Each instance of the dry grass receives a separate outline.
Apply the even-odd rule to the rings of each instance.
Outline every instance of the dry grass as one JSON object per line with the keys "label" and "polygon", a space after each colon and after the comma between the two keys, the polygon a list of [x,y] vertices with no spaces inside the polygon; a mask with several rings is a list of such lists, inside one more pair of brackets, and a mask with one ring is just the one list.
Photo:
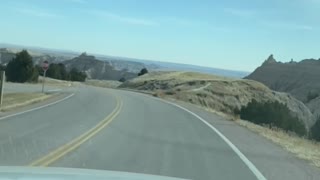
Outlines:
{"label": "dry grass", "polygon": [[118,87],[121,88],[126,88],[155,93],[154,96],[174,96],[176,99],[200,105],[204,107],[223,112],[227,114],[234,114],[235,111],[248,104],[253,98],[259,102],[278,101],[287,105],[292,114],[305,123],[308,128],[315,122],[311,112],[305,105],[288,94],[276,92],[271,90],[263,84],[256,81],[244,79],[236,79],[213,75],[191,72],[179,72],[175,71],[173,72],[152,72],[125,82]]}
{"label": "dry grass", "polygon": [[[236,117],[233,115],[227,114],[223,112],[219,111],[216,110],[208,107],[205,107],[199,104],[196,104],[188,102],[187,103],[193,104],[192,105],[204,110],[209,111],[207,112],[213,113],[221,117],[222,117],[227,120],[234,121],[238,119],[240,117]],[[159,96],[153,94],[154,96],[162,98],[178,104],[182,102],[186,102],[185,100],[180,100],[173,96],[174,97],[170,97],[163,95],[165,94],[160,95],[158,94]]]}
{"label": "dry grass", "polygon": [[314,166],[320,167],[320,143],[316,142],[300,137],[297,136],[293,134],[289,134],[285,132],[282,130],[274,128],[272,129],[254,124],[250,122],[242,120],[236,120],[237,123],[247,128],[252,131],[257,133],[277,144],[278,144],[288,151],[293,153],[298,157],[302,159],[310,161]]}
{"label": "dry grass", "polygon": [[221,76],[213,75],[209,74],[205,74],[193,72],[174,71],[170,72],[164,71],[165,72],[160,71],[158,72],[152,72],[131,80],[133,82],[137,82],[155,80],[159,80],[157,81],[166,80],[176,80],[182,82],[194,80],[234,80],[234,79]]}
{"label": "dry grass", "polygon": [[122,83],[118,81],[106,80],[86,80],[84,83],[84,84],[94,86],[108,88],[115,88],[119,86],[121,83],[122,85]]}
{"label": "dry grass", "polygon": [[1,111],[6,111],[14,109],[18,107],[24,106],[38,102],[45,100],[53,96],[53,95],[46,94],[40,93],[9,93],[3,95],[3,101],[1,109]]}
{"label": "dry grass", "polygon": [[[45,82],[46,85],[60,87],[68,87],[76,85],[80,84],[78,83],[80,82],[75,82],[62,80],[54,79],[46,77]],[[43,78],[44,77],[40,76],[39,77],[38,83],[41,84],[42,84],[43,80]]]}

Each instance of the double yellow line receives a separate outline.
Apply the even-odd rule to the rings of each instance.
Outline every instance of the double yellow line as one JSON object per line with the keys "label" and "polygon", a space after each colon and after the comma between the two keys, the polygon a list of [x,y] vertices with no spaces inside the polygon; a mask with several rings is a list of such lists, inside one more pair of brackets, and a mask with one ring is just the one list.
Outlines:
{"label": "double yellow line", "polygon": [[53,151],[41,158],[28,165],[30,166],[48,166],[67,154],[68,153],[74,150],[91,138],[99,132],[105,127],[120,113],[122,106],[122,101],[117,97],[116,96],[116,101],[117,101],[115,109],[103,120],[100,122],[95,126],[85,133],[66,144]]}

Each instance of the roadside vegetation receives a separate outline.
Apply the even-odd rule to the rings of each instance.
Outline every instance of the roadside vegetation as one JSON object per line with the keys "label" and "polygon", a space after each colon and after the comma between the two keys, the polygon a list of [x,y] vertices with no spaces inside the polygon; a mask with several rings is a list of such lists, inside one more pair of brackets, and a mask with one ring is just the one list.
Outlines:
{"label": "roadside vegetation", "polygon": [[[83,72],[78,71],[76,68],[73,68],[69,71],[67,71],[65,65],[61,63],[51,63],[46,73],[46,76],[51,78],[56,79],[70,81],[75,81],[84,82],[86,79],[87,75]],[[39,72],[43,73],[43,70],[38,65],[38,68]]]}
{"label": "roadside vegetation", "polygon": [[318,116],[316,123],[312,126],[311,130],[310,137],[315,140],[320,141],[320,116]]}
{"label": "roadside vegetation", "polygon": [[127,79],[123,77],[119,79],[119,82],[125,82],[126,80]]}
{"label": "roadside vegetation", "polygon": [[268,125],[272,127],[276,127],[288,132],[293,132],[300,136],[306,136],[307,132],[305,127],[303,123],[297,118],[291,115],[290,111],[286,105],[281,103],[277,101],[271,102],[259,102],[254,99],[252,101],[247,104],[247,106],[243,106],[240,111],[236,111],[236,114],[239,114],[241,119],[247,120],[256,124],[263,125]]}
{"label": "roadside vegetation", "polygon": [[9,93],[3,95],[3,103],[1,107],[1,111],[7,111],[31,104],[43,101],[54,96],[53,94],[34,93]]}
{"label": "roadside vegetation", "polygon": [[319,96],[319,92],[315,91],[309,91],[307,95],[307,102],[309,102],[314,99],[318,97]]}
{"label": "roadside vegetation", "polygon": [[148,73],[148,70],[145,68],[141,69],[141,70],[138,74],[138,76],[141,76]]}
{"label": "roadside vegetation", "polygon": [[308,134],[307,130],[301,121],[297,117],[292,116],[287,106],[278,102],[258,102],[253,99],[247,106],[243,106],[240,111],[236,109],[234,113],[239,115],[241,119],[246,120],[259,125],[266,126],[273,128],[278,128],[286,132],[292,132],[301,137],[307,138],[311,140],[320,141],[320,116],[318,116],[313,127],[312,125]]}
{"label": "roadside vegetation", "polygon": [[254,132],[268,139],[277,144],[278,144],[286,150],[294,154],[298,157],[302,159],[307,160],[313,164],[314,165],[320,168],[320,142],[316,142],[312,140],[308,139],[304,137],[300,137],[296,135],[291,133],[287,133],[287,132],[279,128],[267,126],[259,125],[256,124],[248,121],[238,119],[235,122],[240,125],[245,127]]}
{"label": "roadside vegetation", "polygon": [[21,83],[26,82],[37,82],[39,74],[38,70],[34,67],[33,63],[32,58],[26,50],[24,50],[16,54],[16,57],[11,60],[7,65],[5,69],[6,73],[6,80],[12,82],[17,82]]}
{"label": "roadside vegetation", "polygon": [[[22,50],[21,52],[17,53],[15,58],[14,58],[5,66],[1,65],[0,70],[5,70],[6,74],[6,80],[12,82],[17,82],[21,83],[28,82],[38,82],[39,74],[43,76],[43,71],[41,67],[38,65],[34,65],[32,59],[31,55],[26,51],[28,50]],[[67,71],[65,66],[61,63],[55,64],[56,63],[51,63],[47,72],[47,77],[50,77],[56,79],[72,81],[85,81],[87,75],[83,72],[81,72],[74,68],[69,71]]]}
{"label": "roadside vegetation", "polygon": [[68,80],[75,81],[84,82],[86,78],[87,77],[85,73],[83,72],[78,71],[76,68],[72,68],[69,73],[69,75],[70,79],[65,79]]}
{"label": "roadside vegetation", "polygon": [[[148,72],[147,68],[142,68],[138,74],[136,75],[141,76],[148,73]],[[127,80],[127,78],[123,77],[121,77],[118,81],[122,83],[126,82]]]}

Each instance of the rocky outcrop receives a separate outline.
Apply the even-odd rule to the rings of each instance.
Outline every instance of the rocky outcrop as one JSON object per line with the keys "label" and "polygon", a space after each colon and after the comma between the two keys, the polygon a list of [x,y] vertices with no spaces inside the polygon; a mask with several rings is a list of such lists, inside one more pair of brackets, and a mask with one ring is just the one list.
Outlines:
{"label": "rocky outcrop", "polygon": [[87,55],[86,53],[82,53],[81,55],[70,60],[65,61],[63,62],[68,70],[75,68],[86,73],[88,78],[94,79],[109,80],[119,80],[120,78],[131,79],[137,76],[136,73],[127,72],[124,68],[124,70],[117,70],[112,67],[108,62],[99,60],[94,57],[95,56]]}
{"label": "rocky outcrop", "polygon": [[244,78],[255,80],[261,82],[273,90],[290,93],[291,95],[305,103],[309,103],[308,94],[315,92],[320,92],[320,60],[312,59],[306,59],[299,62],[290,61],[286,63],[278,62],[271,55],[266,61],[251,74]]}
{"label": "rocky outcrop", "polygon": [[[313,115],[313,120],[309,122],[311,126],[320,115],[320,60],[312,59],[306,59],[299,62],[294,62],[291,58],[291,61],[286,63],[278,62],[271,55],[266,61],[252,73],[244,78],[255,80],[261,82],[270,88],[276,91],[286,92],[290,94],[305,104]],[[288,106],[292,106],[294,110],[295,109],[303,109],[300,104],[294,103],[288,103]],[[309,119],[309,113],[304,112],[302,115]]]}
{"label": "rocky outcrop", "polygon": [[264,64],[268,64],[277,63],[277,62],[274,58],[272,53],[265,61]]}

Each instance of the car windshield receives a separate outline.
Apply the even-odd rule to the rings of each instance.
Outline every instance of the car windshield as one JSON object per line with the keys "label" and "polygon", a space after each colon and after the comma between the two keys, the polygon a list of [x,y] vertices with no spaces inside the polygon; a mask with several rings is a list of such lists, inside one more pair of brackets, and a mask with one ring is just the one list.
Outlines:
{"label": "car windshield", "polygon": [[298,179],[320,179],[320,61],[319,56],[320,28],[319,23],[320,1],[316,0],[224,0],[54,0],[0,0],[0,179],[49,179],[193,179],[198,180],[223,179]]}

